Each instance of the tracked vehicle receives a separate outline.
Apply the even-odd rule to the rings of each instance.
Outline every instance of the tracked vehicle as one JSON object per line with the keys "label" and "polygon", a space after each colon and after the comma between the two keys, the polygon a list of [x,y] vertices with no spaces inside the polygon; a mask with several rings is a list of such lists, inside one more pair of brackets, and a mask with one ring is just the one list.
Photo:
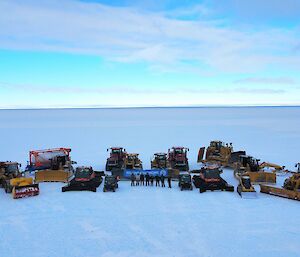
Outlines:
{"label": "tracked vehicle", "polygon": [[[244,155],[247,153],[244,151],[233,151],[233,148],[232,143],[226,143],[226,144],[221,141],[214,140],[216,141],[211,141],[209,146],[208,146],[206,150],[204,146],[199,149],[198,156],[198,162],[201,162],[206,163],[204,162],[215,163],[221,165],[225,167],[230,166],[228,167],[233,167],[234,163],[238,161],[240,155]],[[205,153],[205,159],[203,159],[204,155]]]}
{"label": "tracked vehicle", "polygon": [[300,174],[298,173],[294,173],[291,177],[286,179],[282,188],[279,188],[267,185],[260,185],[260,192],[272,195],[286,198],[300,201]]}
{"label": "tracked vehicle", "polygon": [[269,167],[275,166],[275,164],[263,163],[259,163],[260,160],[248,155],[241,155],[240,158],[239,163],[238,161],[235,165],[234,172],[234,176],[238,179],[242,176],[249,176],[252,183],[276,183],[276,172],[270,172],[264,171],[264,168]]}
{"label": "tracked vehicle", "polygon": [[143,169],[142,162],[139,158],[139,154],[135,153],[130,153],[126,155],[125,162],[125,168],[128,169]]}
{"label": "tracked vehicle", "polygon": [[170,165],[172,169],[177,169],[181,171],[188,171],[189,169],[189,164],[188,160],[187,153],[189,150],[188,148],[184,147],[172,147],[172,148],[168,150],[168,156],[167,160]]}
{"label": "tracked vehicle", "polygon": [[77,163],[72,161],[70,156],[71,148],[52,148],[54,149],[38,150],[34,150],[29,152],[29,163],[26,168],[26,171],[35,172],[35,182],[67,182],[73,173],[73,168],[72,164]]}
{"label": "tracked vehicle", "polygon": [[222,171],[220,168],[217,168],[203,167],[200,172],[199,175],[194,175],[193,178],[193,182],[196,188],[199,188],[199,192],[202,193],[208,191],[206,190],[216,191],[214,190],[228,191],[232,192],[234,191],[234,187],[233,186],[228,184],[220,175]]}
{"label": "tracked vehicle", "polygon": [[109,151],[110,151],[110,155],[107,159],[106,164],[106,171],[111,171],[114,169],[119,169],[119,170],[124,168],[124,164],[125,160],[127,154],[125,149],[121,147],[112,147],[106,150]]}
{"label": "tracked vehicle", "polygon": [[100,173],[94,171],[92,167],[87,167],[81,166],[83,167],[77,167],[75,171],[74,177],[66,186],[62,187],[62,192],[71,191],[91,191],[96,192],[98,188],[102,181],[102,178]]}
{"label": "tracked vehicle", "polygon": [[166,169],[168,167],[167,154],[165,153],[155,153],[151,161],[151,169]]}
{"label": "tracked vehicle", "polygon": [[237,191],[239,195],[243,198],[254,198],[258,195],[256,195],[256,191],[251,182],[251,180],[249,176],[244,175],[244,176],[239,177],[239,185],[237,187]]}

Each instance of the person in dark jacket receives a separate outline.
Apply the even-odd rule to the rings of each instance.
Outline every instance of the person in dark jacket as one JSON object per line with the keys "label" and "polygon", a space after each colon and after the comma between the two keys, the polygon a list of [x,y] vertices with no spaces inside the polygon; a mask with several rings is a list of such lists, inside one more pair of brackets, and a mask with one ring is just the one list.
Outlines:
{"label": "person in dark jacket", "polygon": [[160,186],[160,179],[159,175],[156,175],[155,178],[156,182],[156,186]]}
{"label": "person in dark jacket", "polygon": [[131,177],[131,186],[135,186],[135,180],[136,178],[134,174],[132,172],[130,179]]}
{"label": "person in dark jacket", "polygon": [[171,177],[172,176],[168,175],[168,187],[171,188]]}
{"label": "person in dark jacket", "polygon": [[146,173],[145,178],[146,182],[146,186],[149,186],[149,183],[150,177],[148,173]]}
{"label": "person in dark jacket", "polygon": [[143,173],[140,175],[141,185],[145,186],[144,185],[145,175]]}
{"label": "person in dark jacket", "polygon": [[161,186],[164,187],[165,187],[165,178],[164,174],[161,174],[161,178],[160,176],[161,182]]}
{"label": "person in dark jacket", "polygon": [[154,182],[154,176],[152,175],[151,174],[150,179],[151,186],[153,186]]}

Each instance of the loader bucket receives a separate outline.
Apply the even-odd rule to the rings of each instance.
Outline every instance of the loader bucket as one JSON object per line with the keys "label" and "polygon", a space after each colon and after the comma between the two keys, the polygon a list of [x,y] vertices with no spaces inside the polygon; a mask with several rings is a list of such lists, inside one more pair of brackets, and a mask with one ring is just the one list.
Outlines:
{"label": "loader bucket", "polygon": [[205,150],[205,147],[201,147],[198,152],[198,156],[197,161],[199,163],[203,161],[204,154]]}
{"label": "loader bucket", "polygon": [[39,185],[37,184],[30,184],[32,185],[17,186],[13,187],[12,195],[14,199],[18,199],[21,198],[34,196],[39,195]]}
{"label": "loader bucket", "polygon": [[35,180],[37,183],[42,182],[64,182],[64,183],[68,182],[71,175],[71,172],[62,170],[43,170],[39,171],[36,171],[35,174]]}
{"label": "loader bucket", "polygon": [[256,183],[276,183],[276,175],[275,173],[263,172],[248,172],[244,175],[248,175],[250,178],[251,182],[255,184]]}

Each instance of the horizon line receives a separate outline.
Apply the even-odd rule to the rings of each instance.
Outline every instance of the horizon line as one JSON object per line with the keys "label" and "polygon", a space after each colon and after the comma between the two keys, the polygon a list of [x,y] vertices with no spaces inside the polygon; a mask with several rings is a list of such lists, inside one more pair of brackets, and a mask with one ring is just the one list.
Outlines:
{"label": "horizon line", "polygon": [[71,109],[69,110],[80,109],[152,109],[167,108],[165,109],[171,108],[169,109],[176,108],[272,108],[277,107],[275,108],[284,107],[300,107],[300,105],[193,105],[173,106],[169,105],[171,106],[78,106],[62,107],[64,106],[58,107],[22,107],[24,108],[17,107],[15,108],[11,107],[7,108],[3,107],[4,108],[0,107],[0,111],[3,110],[66,110]]}

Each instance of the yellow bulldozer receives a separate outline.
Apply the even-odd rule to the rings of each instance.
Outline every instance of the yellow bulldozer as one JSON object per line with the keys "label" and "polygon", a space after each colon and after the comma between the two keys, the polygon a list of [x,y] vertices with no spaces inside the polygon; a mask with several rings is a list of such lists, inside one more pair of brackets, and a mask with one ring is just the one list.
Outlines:
{"label": "yellow bulldozer", "polygon": [[246,175],[243,175],[238,178],[239,180],[239,184],[237,187],[237,191],[239,195],[243,198],[256,198],[256,191],[253,185],[252,185],[250,177]]}
{"label": "yellow bulldozer", "polygon": [[1,185],[4,189],[6,193],[12,193],[13,198],[16,199],[25,197],[34,196],[39,194],[39,185],[34,183],[33,178],[29,177],[30,178],[23,177],[23,174],[19,171],[20,164],[16,162],[0,162],[0,183]]}
{"label": "yellow bulldozer", "polygon": [[[240,155],[244,155],[247,153],[244,151],[233,151],[233,148],[232,143],[226,143],[226,144],[221,141],[215,140],[216,141],[211,141],[205,152],[205,147],[201,147],[199,150],[198,155],[198,162],[209,163],[215,163],[219,165],[221,165],[225,167],[233,167],[234,163],[238,161]],[[205,153],[205,159],[203,159],[204,155]]]}
{"label": "yellow bulldozer", "polygon": [[[284,170],[284,166],[280,166],[275,164],[263,162],[263,163],[258,162],[260,161],[260,160],[248,155],[241,155],[239,161],[235,163],[234,168],[234,173],[235,177],[239,179],[242,176],[249,176],[252,183],[276,183],[276,172]],[[273,170],[271,171],[265,171],[266,168],[273,168]]]}
{"label": "yellow bulldozer", "polygon": [[263,193],[270,194],[272,195],[286,198],[300,201],[300,173],[296,173],[291,176],[291,177],[286,179],[282,188],[279,188],[267,185],[260,185],[260,192]]}
{"label": "yellow bulldozer", "polygon": [[126,154],[125,163],[125,168],[128,169],[143,169],[142,162],[139,158],[139,154],[137,153],[128,153]]}

